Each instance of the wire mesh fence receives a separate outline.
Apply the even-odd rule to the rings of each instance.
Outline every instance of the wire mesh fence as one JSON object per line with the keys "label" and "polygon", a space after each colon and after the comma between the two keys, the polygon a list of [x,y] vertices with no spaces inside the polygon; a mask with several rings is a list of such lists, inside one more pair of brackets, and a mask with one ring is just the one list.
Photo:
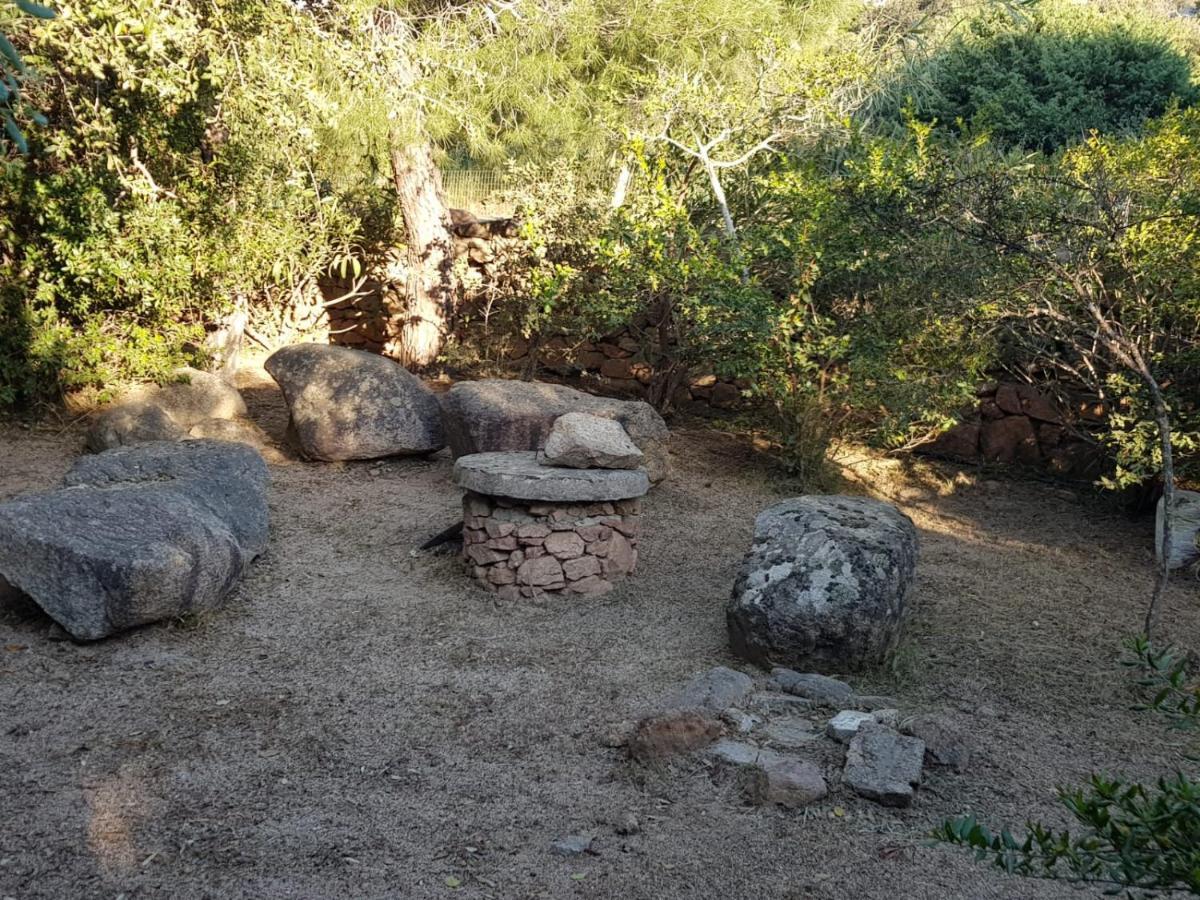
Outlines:
{"label": "wire mesh fence", "polygon": [[463,168],[442,172],[443,187],[451,207],[467,210],[480,217],[503,217],[513,215],[513,204],[505,199],[505,193],[511,185],[511,178],[508,172],[501,169]]}

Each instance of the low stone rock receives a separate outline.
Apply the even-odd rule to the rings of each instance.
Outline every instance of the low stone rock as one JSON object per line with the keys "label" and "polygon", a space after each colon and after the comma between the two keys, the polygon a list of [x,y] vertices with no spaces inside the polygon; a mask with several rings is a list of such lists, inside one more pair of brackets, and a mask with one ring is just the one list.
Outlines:
{"label": "low stone rock", "polygon": [[816,704],[805,698],[778,692],[755,692],[749,699],[749,706],[767,715],[787,715],[801,713],[811,710]]}
{"label": "low stone rock", "polygon": [[638,834],[641,830],[641,825],[636,815],[632,813],[625,813],[614,825],[614,830],[618,835],[627,836]]}
{"label": "low stone rock", "polygon": [[142,398],[160,407],[186,430],[202,422],[215,419],[232,419],[247,416],[247,407],[238,390],[225,379],[217,375],[192,368],[184,367],[175,371],[170,382],[155,389],[150,389],[143,394]]}
{"label": "low stone rock", "polygon": [[761,766],[761,773],[755,799],[761,798],[760,802],[772,803],[788,808],[801,808],[824,798],[828,793],[828,788],[820,768],[811,761],[781,758],[768,761]]}
{"label": "low stone rock", "polygon": [[662,708],[680,710],[703,710],[711,712],[720,712],[739,705],[749,696],[754,686],[753,679],[741,672],[722,666],[717,666],[693,678],[679,690],[668,695],[662,704]]}
{"label": "low stone rock", "polygon": [[842,743],[849,743],[863,725],[877,721],[873,713],[851,710],[845,710],[840,712],[829,721],[826,727],[826,735]]}
{"label": "low stone rock", "polygon": [[579,834],[566,836],[552,841],[550,849],[553,854],[563,856],[579,856],[591,851],[594,840],[592,836]]}
{"label": "low stone rock", "polygon": [[[1171,546],[1168,561],[1169,568],[1175,569],[1190,565],[1200,558],[1200,492],[1176,489],[1174,496],[1171,536]],[[1160,497],[1156,509],[1155,554],[1157,559],[1161,559],[1164,500]]]}
{"label": "low stone rock", "polygon": [[921,740],[925,748],[925,761],[932,765],[949,767],[960,773],[964,772],[968,768],[973,750],[973,742],[968,733],[956,725],[948,716],[941,714],[921,714],[905,721],[902,729],[905,733]]}
{"label": "low stone rock", "polygon": [[275,352],[263,365],[280,386],[290,411],[292,431],[302,452],[310,458],[331,461],[428,454],[445,446],[439,403],[431,391],[417,378],[393,360],[371,353],[333,345],[305,344],[285,347]]}
{"label": "low stone rock", "polygon": [[479,453],[460,457],[454,465],[453,480],[458,486],[481,494],[560,503],[601,501],[643,496],[649,489],[650,483],[645,471],[638,470],[554,468],[540,465],[535,451]]}
{"label": "low stone rock", "polygon": [[184,440],[187,436],[187,430],[178,423],[162,408],[148,401],[128,401],[108,408],[97,413],[93,418],[86,437],[87,448],[95,453],[118,447],[147,442]]}
{"label": "low stone rock", "polygon": [[818,705],[833,706],[843,705],[854,693],[850,685],[837,679],[817,673],[800,673],[787,668],[777,667],[771,670],[771,686],[784,692],[804,698]]}
{"label": "low stone rock", "polygon": [[632,441],[644,455],[644,466],[652,484],[669,476],[670,467],[667,451],[670,434],[662,418],[650,405],[643,402],[596,397],[562,385],[491,379],[456,384],[441,397],[446,433],[454,458],[485,452],[542,449],[556,419],[566,413],[580,412],[612,419],[620,423]]}
{"label": "low stone rock", "polygon": [[636,469],[643,463],[644,455],[632,441],[620,423],[613,419],[582,413],[571,412],[560,416],[554,422],[546,441],[540,462],[544,465],[577,468]]}
{"label": "low stone rock", "polygon": [[563,562],[563,568],[564,574],[568,581],[575,581],[591,575],[598,575],[600,571],[600,563],[597,558],[590,556],[581,556],[576,558],[568,559]]}
{"label": "low stone rock", "polygon": [[798,808],[819,800],[827,794],[827,787],[819,768],[810,762],[783,755],[748,743],[724,739],[714,744],[708,751],[710,758],[719,765],[737,769],[743,775],[743,787],[750,801],[756,803],[777,803],[787,807]]}
{"label": "low stone rock", "polygon": [[763,732],[766,740],[773,745],[789,749],[799,748],[812,743],[820,738],[820,734],[814,728],[813,724],[806,719],[795,717],[785,717],[770,720],[764,727]]}
{"label": "low stone rock", "polygon": [[630,756],[640,762],[695,751],[710,744],[722,734],[723,726],[713,715],[694,711],[682,711],[668,714],[647,717],[639,722],[628,742]]}
{"label": "low stone rock", "polygon": [[234,587],[251,561],[265,549],[268,533],[265,466],[258,454],[244,445],[198,442],[156,443],[126,447],[82,459],[66,478],[67,487],[47,493],[22,497],[0,505],[0,577],[29,596],[77,640],[95,640],[132,627],[217,606]]}
{"label": "low stone rock", "polygon": [[920,782],[925,746],[921,739],[902,735],[881,725],[865,725],[852,739],[848,750],[842,779],[845,784],[862,796],[888,806],[904,807],[911,804],[916,786]]}
{"label": "low stone rock", "polygon": [[798,665],[836,672],[857,671],[886,662],[899,639],[905,596],[914,576],[918,552],[916,531],[910,519],[892,505],[866,498],[839,496],[808,496],[785,501],[765,510],[755,521],[754,542],[743,563],[726,612],[731,649],[739,656],[759,664]]}

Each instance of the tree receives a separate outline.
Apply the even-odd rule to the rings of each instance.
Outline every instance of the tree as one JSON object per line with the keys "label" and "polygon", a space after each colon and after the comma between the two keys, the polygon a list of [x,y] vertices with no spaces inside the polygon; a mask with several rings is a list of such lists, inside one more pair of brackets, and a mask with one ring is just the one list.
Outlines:
{"label": "tree", "polygon": [[963,315],[985,310],[994,327],[1000,328],[1027,370],[1055,373],[1092,387],[1115,408],[1137,403],[1141,391],[1150,410],[1148,421],[1157,431],[1158,449],[1117,474],[1131,481],[1150,471],[1162,479],[1164,511],[1159,576],[1146,612],[1145,634],[1155,631],[1160,599],[1169,579],[1170,519],[1175,487],[1173,405],[1168,386],[1188,370],[1200,344],[1200,282],[1194,264],[1200,221],[1200,112],[1173,111],[1136,139],[1093,136],[1056,156],[998,154],[986,139],[936,140],[928,126],[914,124],[904,150],[891,157],[878,144],[859,170],[868,200],[862,210],[881,214],[880,225],[899,229],[917,245],[939,231],[988,250],[986,298],[972,292],[946,298]]}

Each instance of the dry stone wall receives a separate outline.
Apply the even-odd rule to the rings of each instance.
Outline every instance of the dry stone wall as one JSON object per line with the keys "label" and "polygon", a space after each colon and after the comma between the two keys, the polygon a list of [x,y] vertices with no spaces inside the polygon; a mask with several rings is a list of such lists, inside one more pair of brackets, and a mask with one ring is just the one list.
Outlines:
{"label": "dry stone wall", "polygon": [[505,599],[529,598],[550,594],[599,595],[611,589],[614,582],[633,572],[637,561],[642,500],[634,499],[608,502],[561,504],[490,496],[469,491],[464,496],[463,554],[479,582]]}

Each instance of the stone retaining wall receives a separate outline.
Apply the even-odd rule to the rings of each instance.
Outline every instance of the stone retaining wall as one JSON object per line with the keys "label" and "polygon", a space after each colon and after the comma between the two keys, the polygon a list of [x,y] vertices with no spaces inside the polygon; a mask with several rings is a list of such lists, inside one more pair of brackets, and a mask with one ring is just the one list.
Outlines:
{"label": "stone retaining wall", "polygon": [[1081,394],[1064,401],[1053,398],[1028,384],[994,383],[979,387],[979,405],[972,414],[921,448],[921,452],[967,462],[992,462],[1042,468],[1059,477],[1087,480],[1097,478],[1106,463],[1103,450],[1089,434],[1089,428],[1104,421],[1105,409],[1099,401]]}
{"label": "stone retaining wall", "polygon": [[558,504],[489,496],[469,491],[464,495],[463,555],[477,580],[506,599],[527,598],[548,594],[599,595],[611,590],[613,582],[631,573],[636,566],[641,507],[641,499],[596,503]]}

